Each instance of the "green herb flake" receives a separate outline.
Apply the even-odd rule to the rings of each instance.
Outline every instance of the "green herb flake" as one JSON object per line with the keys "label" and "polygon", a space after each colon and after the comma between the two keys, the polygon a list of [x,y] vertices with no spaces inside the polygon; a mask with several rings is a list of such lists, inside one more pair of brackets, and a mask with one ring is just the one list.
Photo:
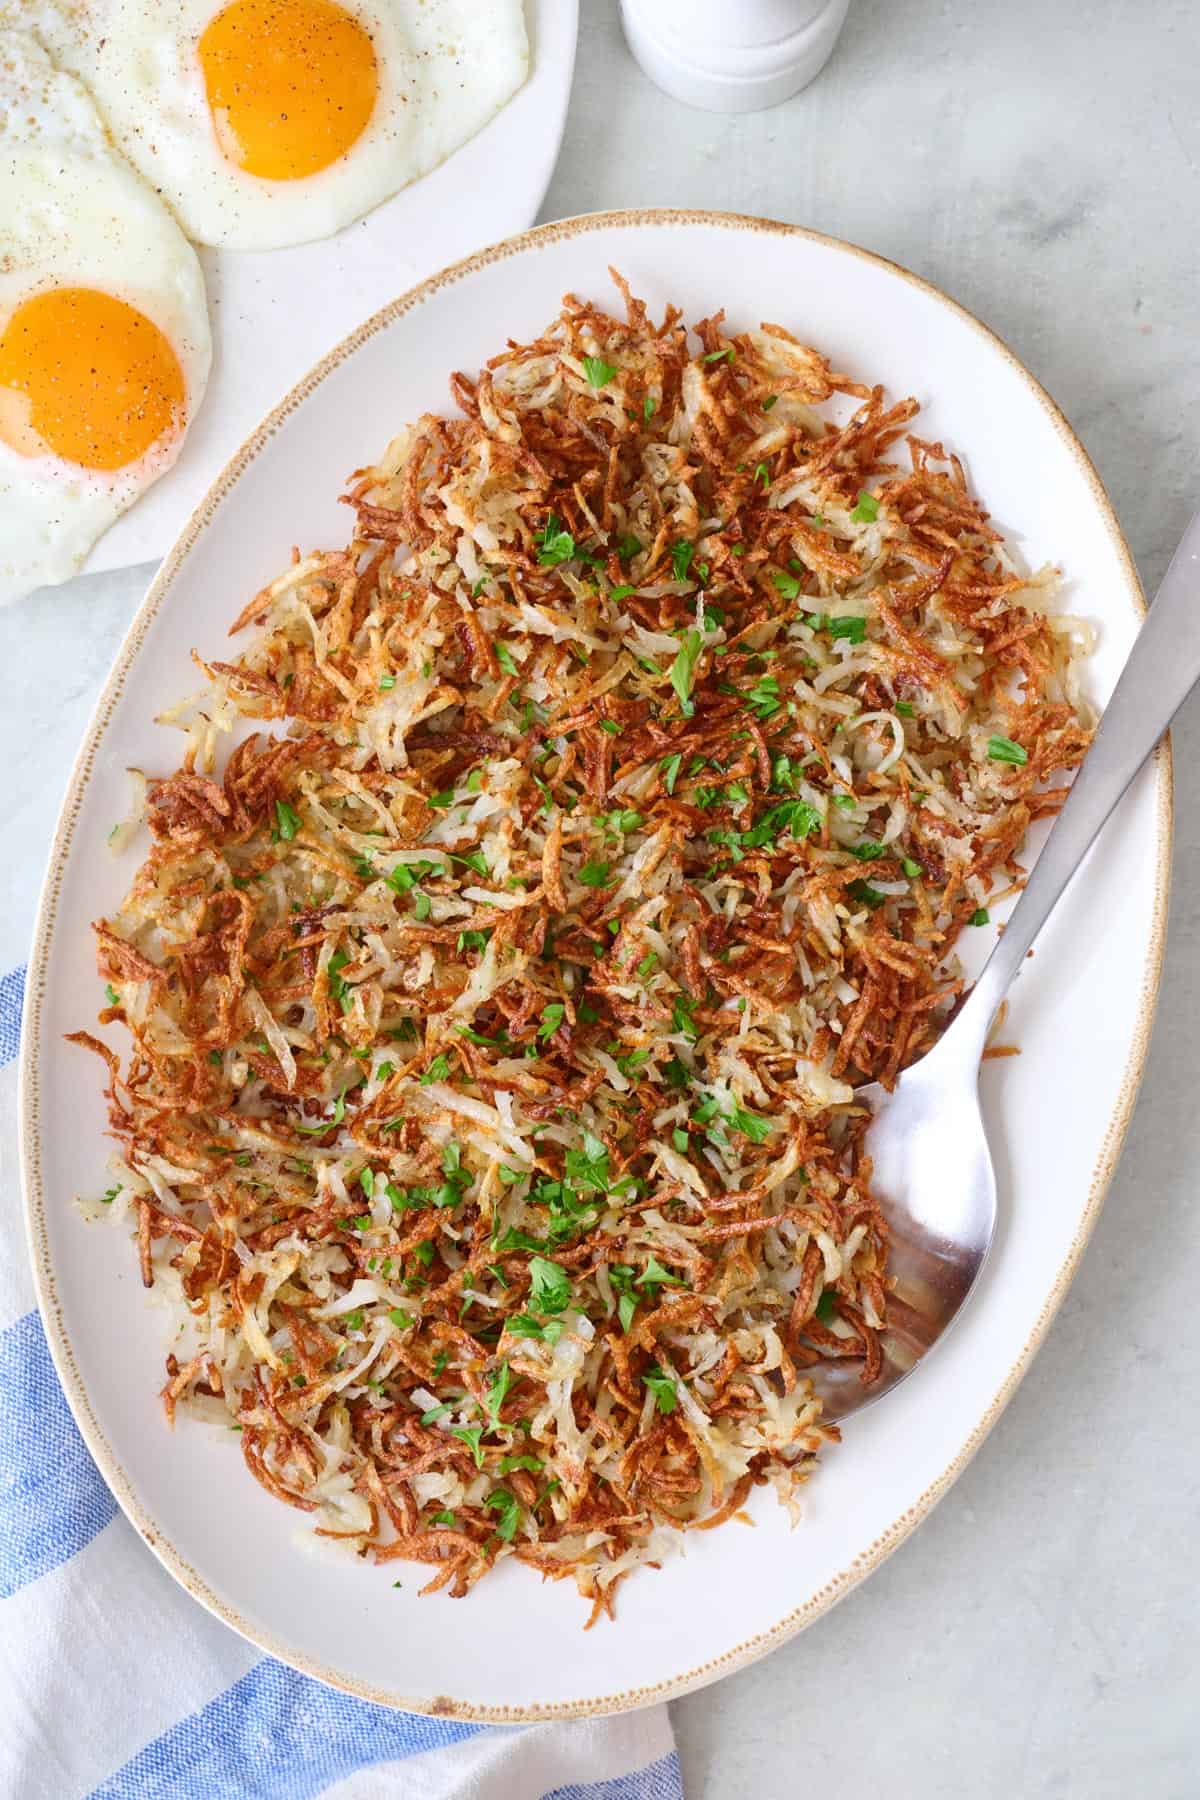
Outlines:
{"label": "green herb flake", "polygon": [[827,1287],[822,1290],[814,1310],[814,1316],[824,1325],[829,1326],[836,1317],[836,1294],[833,1288]]}
{"label": "green herb flake", "polygon": [[678,698],[685,717],[691,717],[694,712],[694,704],[690,698],[694,680],[695,667],[703,647],[702,635],[694,628],[686,633],[671,667],[670,674],[671,684]]}
{"label": "green herb flake", "polygon": [[675,1411],[678,1405],[678,1394],[675,1378],[665,1372],[657,1365],[653,1365],[643,1373],[642,1380],[644,1384],[654,1397],[659,1412],[669,1414]]}
{"label": "green herb flake", "polygon": [[301,827],[300,816],[285,802],[276,799],[275,806],[276,825],[273,839],[291,841]]}
{"label": "green herb flake", "polygon": [[692,542],[678,541],[673,545],[670,553],[674,578],[681,582],[688,580],[690,566],[695,554],[695,546]]}
{"label": "green herb flake", "polygon": [[420,1078],[419,1085],[430,1085],[436,1082],[446,1081],[450,1073],[450,1064],[448,1055],[442,1053],[435,1057],[427,1069]]}
{"label": "green herb flake", "polygon": [[531,1280],[530,1306],[542,1315],[554,1315],[563,1312],[572,1300],[572,1288],[569,1276],[556,1262],[535,1254],[529,1264]]}
{"label": "green herb flake", "polygon": [[583,357],[582,364],[585,376],[590,386],[597,390],[607,385],[614,379],[618,372],[617,368],[600,357]]}
{"label": "green herb flake", "polygon": [[664,776],[664,786],[668,795],[673,795],[676,783],[682,764],[683,758],[682,753],[676,753],[666,758],[661,764],[660,768]]}
{"label": "green herb flake", "polygon": [[610,864],[603,861],[590,861],[579,870],[577,878],[581,884],[591,887],[601,888],[609,884],[611,876]]}
{"label": "green herb flake", "polygon": [[543,566],[555,566],[571,559],[577,554],[574,537],[565,530],[555,514],[551,513],[542,532],[535,535],[534,541],[538,548],[538,562]]}
{"label": "green herb flake", "polygon": [[562,1024],[565,1013],[565,1006],[561,1003],[555,1002],[549,1004],[543,1009],[537,1035],[538,1039],[545,1041],[552,1037]]}
{"label": "green herb flake", "polygon": [[969,925],[976,927],[982,927],[990,924],[990,914],[987,908],[981,906],[970,916]]}
{"label": "green herb flake", "polygon": [[877,519],[879,511],[879,500],[865,490],[860,490],[856,505],[850,515],[852,522],[859,523],[871,523]]}
{"label": "green herb flake", "polygon": [[460,1427],[451,1428],[450,1434],[462,1440],[470,1449],[477,1468],[482,1468],[484,1455],[481,1443],[484,1428],[480,1426]]}
{"label": "green herb flake", "polygon": [[863,643],[866,639],[867,621],[865,616],[850,616],[838,618],[832,618],[827,621],[827,626],[830,636],[835,639],[845,639],[855,645]]}
{"label": "green herb flake", "polygon": [[988,743],[988,757],[992,760],[1017,766],[1025,766],[1028,760],[1028,752],[1021,746],[1005,736],[992,735]]}
{"label": "green herb flake", "polygon": [[911,718],[915,716],[915,709],[913,703],[902,701],[896,701],[894,708],[895,711],[900,717]]}
{"label": "green herb flake", "polygon": [[396,679],[394,675],[386,674],[381,676],[378,683],[378,687],[380,691],[390,691],[396,687]]}
{"label": "green herb flake", "polygon": [[512,1377],[508,1362],[505,1360],[500,1363],[496,1373],[488,1385],[486,1400],[488,1414],[493,1429],[499,1428],[501,1408],[512,1383]]}
{"label": "green herb flake", "polygon": [[789,602],[794,601],[798,598],[801,592],[801,583],[799,579],[780,570],[773,570],[772,575],[772,581],[783,598]]}
{"label": "green herb flake", "polygon": [[775,1129],[774,1122],[753,1113],[739,1106],[735,1106],[727,1118],[732,1129],[747,1137],[753,1143],[762,1145]]}
{"label": "green herb flake", "polygon": [[511,650],[507,644],[501,642],[495,646],[496,659],[501,669],[507,674],[516,678],[520,672]]}
{"label": "green herb flake", "polygon": [[704,354],[700,359],[703,364],[715,364],[723,361],[734,362],[736,353],[733,346],[727,346],[722,349]]}
{"label": "green herb flake", "polygon": [[520,1521],[522,1509],[515,1497],[506,1489],[498,1488],[489,1495],[484,1503],[490,1508],[497,1510],[499,1515],[496,1526],[496,1535],[506,1542],[511,1542],[515,1535]]}
{"label": "green herb flake", "polygon": [[864,880],[857,880],[849,884],[846,891],[850,897],[872,910],[876,909],[884,904],[887,898],[884,894]]}

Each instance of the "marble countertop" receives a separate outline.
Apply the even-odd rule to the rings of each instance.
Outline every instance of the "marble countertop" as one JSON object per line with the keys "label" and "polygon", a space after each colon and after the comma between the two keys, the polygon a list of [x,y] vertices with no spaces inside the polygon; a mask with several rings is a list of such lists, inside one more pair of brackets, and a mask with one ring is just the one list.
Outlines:
{"label": "marble countertop", "polygon": [[[1083,1267],[1033,1371],[966,1473],[924,1526],[834,1612],[771,1658],[673,1708],[689,1800],[782,1800],[811,1787],[909,1800],[1178,1800],[1200,1792],[1200,1720],[1193,1695],[1200,1643],[1195,1541],[1200,1465],[1191,1399],[1200,1220],[1194,1201],[1200,1118],[1193,1091],[1200,1054],[1200,790],[1200,703],[1193,702],[1175,732],[1178,805],[1171,931],[1153,1049],[1126,1150]],[[563,152],[542,216],[646,204],[718,207],[800,222],[870,247],[931,279],[991,324],[1046,385],[1079,431],[1118,509],[1148,591],[1158,581],[1200,489],[1200,372],[1195,333],[1200,272],[1200,17],[1189,0],[950,3],[946,0],[855,0],[835,58],[810,90],[773,112],[726,118],[686,110],[651,88],[624,50],[616,0],[583,0],[577,78]],[[0,651],[9,699],[0,716],[5,858],[0,873],[0,969],[24,960],[45,851],[73,753],[116,646],[150,574],[144,569],[78,581],[0,612]]]}

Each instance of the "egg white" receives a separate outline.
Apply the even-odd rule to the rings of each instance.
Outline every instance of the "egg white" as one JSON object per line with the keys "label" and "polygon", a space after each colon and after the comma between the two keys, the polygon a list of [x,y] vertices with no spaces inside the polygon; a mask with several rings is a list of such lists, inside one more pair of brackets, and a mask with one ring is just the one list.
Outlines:
{"label": "egg white", "polygon": [[522,0],[337,0],[372,37],[380,86],[372,116],[361,135],[336,162],[306,178],[267,181],[243,170],[224,154],[214,128],[198,51],[200,37],[225,0],[0,0],[0,22],[18,22],[33,30],[58,61],[87,84],[118,146],[166,201],[189,236],[200,244],[247,249],[271,249],[329,236],[441,162],[488,121],[522,84],[529,68]]}
{"label": "egg white", "polygon": [[[203,281],[197,255],[161,202],[113,149],[89,96],[77,80],[55,68],[37,43],[25,34],[0,30],[0,334],[20,303],[47,289],[80,286],[102,290],[139,309],[169,339],[184,375],[186,420],[192,419],[204,392],[212,356]],[[113,473],[91,471],[53,456],[24,457],[0,439],[0,604],[41,584],[64,580],[79,568],[95,541],[175,459],[183,432]]]}

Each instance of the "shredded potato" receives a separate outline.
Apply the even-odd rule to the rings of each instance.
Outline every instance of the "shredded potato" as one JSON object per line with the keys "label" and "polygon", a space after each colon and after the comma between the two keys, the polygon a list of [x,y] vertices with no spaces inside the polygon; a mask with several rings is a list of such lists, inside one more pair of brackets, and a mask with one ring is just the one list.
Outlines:
{"label": "shredded potato", "polygon": [[887,1309],[887,1230],[871,1191],[855,1085],[895,1075],[933,1043],[963,987],[951,946],[996,890],[1021,879],[1014,857],[1032,820],[1054,812],[1090,735],[1072,664],[1080,627],[1055,612],[1055,572],[1018,570],[951,455],[907,432],[917,407],[840,376],[777,324],[729,337],[720,313],[688,332],[673,310],[656,326],[621,281],[624,322],[569,297],[547,335],[451,382],[458,415],[413,423],[351,485],[357,526],[348,548],[304,555],[243,609],[236,660],[204,663],[209,692],[166,715],[190,739],[181,769],[146,788],[152,846],[118,915],[96,926],[108,1009],[134,1040],[126,1066],[87,1032],[75,1039],[105,1056],[123,1189],[145,1280],[175,1292],[189,1335],[168,1364],[165,1406],[225,1407],[255,1478],[361,1555],[433,1564],[432,1586],[462,1594],[506,1556],[575,1582],[598,1616],[630,1569],[661,1560],[679,1530],[721,1524],[766,1480],[789,1505],[830,1438],[805,1369],[846,1357],[875,1379]]}

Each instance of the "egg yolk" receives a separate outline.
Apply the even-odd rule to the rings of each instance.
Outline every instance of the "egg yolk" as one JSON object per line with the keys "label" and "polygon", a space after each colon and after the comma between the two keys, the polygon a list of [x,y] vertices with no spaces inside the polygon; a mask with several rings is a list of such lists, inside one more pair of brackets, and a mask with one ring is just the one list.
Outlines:
{"label": "egg yolk", "polygon": [[199,39],[199,55],[217,138],[225,154],[248,173],[267,180],[293,180],[311,176],[341,157],[361,135],[374,109],[378,88],[376,59],[370,36],[352,15],[330,0],[231,0],[212,19]]}
{"label": "egg yolk", "polygon": [[23,456],[49,454],[96,471],[115,471],[137,460],[163,436],[183,426],[186,392],[183,374],[171,344],[157,326],[139,310],[111,294],[89,288],[63,287],[36,294],[17,307],[0,333],[0,438]]}

